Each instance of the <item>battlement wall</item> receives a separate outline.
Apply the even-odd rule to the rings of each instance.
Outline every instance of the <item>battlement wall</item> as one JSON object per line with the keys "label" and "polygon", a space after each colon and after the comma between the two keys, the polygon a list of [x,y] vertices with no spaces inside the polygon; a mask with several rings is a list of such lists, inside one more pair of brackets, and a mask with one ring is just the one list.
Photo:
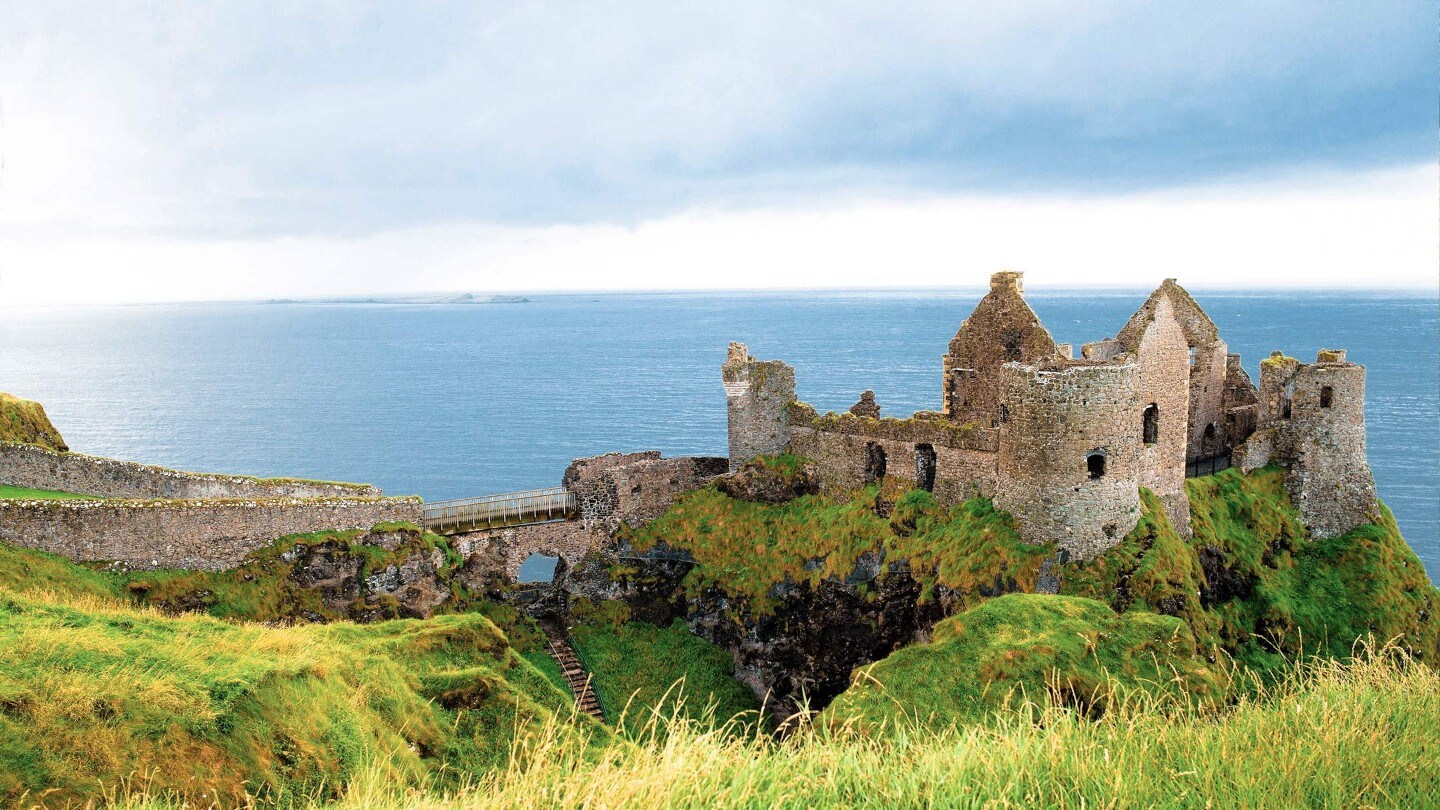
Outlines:
{"label": "battlement wall", "polygon": [[374,498],[382,494],[378,488],[369,485],[289,479],[263,479],[246,476],[179,471],[162,467],[70,452],[59,452],[31,444],[0,443],[0,485],[92,495],[105,498],[138,499],[312,498],[325,497]]}

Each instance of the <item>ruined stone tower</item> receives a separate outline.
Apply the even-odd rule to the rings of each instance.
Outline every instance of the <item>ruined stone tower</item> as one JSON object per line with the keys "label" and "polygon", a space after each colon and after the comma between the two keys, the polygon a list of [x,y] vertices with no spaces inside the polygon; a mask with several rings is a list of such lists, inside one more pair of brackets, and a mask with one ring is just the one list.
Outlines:
{"label": "ruined stone tower", "polygon": [[727,399],[729,449],[730,466],[732,470],[757,455],[772,455],[784,453],[789,443],[788,410],[797,397],[794,369],[780,361],[760,361],[751,356],[744,344],[731,342],[722,371],[722,379]]}
{"label": "ruined stone tower", "polygon": [[1080,558],[1089,558],[1114,545],[1134,528],[1140,516],[1139,490],[1141,471],[1138,452],[1142,437],[1136,366],[1132,363],[1062,361],[1045,367],[1008,363],[1002,369],[999,392],[1005,407],[1000,432],[995,504],[1011,513],[1028,543],[1054,543]]}
{"label": "ruined stone tower", "polygon": [[1365,368],[1347,361],[1345,350],[1320,350],[1315,364],[1304,364],[1277,351],[1261,363],[1258,427],[1237,457],[1246,472],[1271,463],[1287,467],[1286,486],[1304,524],[1318,538],[1332,537],[1376,518],[1378,506],[1373,477],[1367,461],[1364,413]]}

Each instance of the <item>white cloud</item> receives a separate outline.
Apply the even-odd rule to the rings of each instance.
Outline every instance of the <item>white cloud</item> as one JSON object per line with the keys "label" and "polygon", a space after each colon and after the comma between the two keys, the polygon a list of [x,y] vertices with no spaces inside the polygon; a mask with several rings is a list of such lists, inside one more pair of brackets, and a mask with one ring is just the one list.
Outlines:
{"label": "white cloud", "polygon": [[978,286],[996,269],[1023,269],[1030,286],[1152,285],[1169,276],[1191,286],[1343,286],[1436,288],[1440,257],[1440,208],[1433,165],[1357,175],[1309,174],[1260,185],[1217,184],[1189,189],[1107,197],[967,195],[744,210],[695,210],[626,227],[607,225],[524,227],[436,225],[355,237],[318,236],[244,240],[202,240],[106,237],[61,240],[42,228],[8,242],[0,272],[0,304],[64,304],[382,294],[426,291],[839,288]]}

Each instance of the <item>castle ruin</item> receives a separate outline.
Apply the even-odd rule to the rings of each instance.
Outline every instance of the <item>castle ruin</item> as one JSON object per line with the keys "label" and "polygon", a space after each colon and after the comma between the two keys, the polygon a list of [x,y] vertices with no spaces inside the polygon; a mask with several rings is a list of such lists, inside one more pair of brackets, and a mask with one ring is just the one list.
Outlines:
{"label": "castle ruin", "polygon": [[1343,350],[1321,350],[1317,364],[1307,365],[1277,353],[1263,363],[1259,391],[1220,337],[1215,323],[1174,279],[1165,280],[1114,337],[1082,345],[1078,359],[1070,344],[1057,344],[1024,298],[1022,274],[1004,271],[991,277],[990,289],[960,327],[942,360],[942,408],[901,419],[883,417],[870,390],[846,414],[822,413],[796,399],[795,369],[781,361],[755,360],[743,344],[732,343],[722,373],[728,407],[730,465],[734,469],[755,456],[791,452],[814,460],[824,487],[853,488],[890,476],[905,477],[949,505],[974,496],[989,497],[1014,517],[1024,538],[1038,544],[1052,542],[1075,558],[1088,559],[1119,543],[1139,521],[1141,486],[1158,496],[1176,529],[1189,536],[1189,508],[1184,479],[1237,466],[1249,470],[1272,463],[1288,468],[1287,486],[1305,524],[1318,537],[1330,537],[1373,519],[1378,506],[1364,448],[1364,367],[1346,361]]}

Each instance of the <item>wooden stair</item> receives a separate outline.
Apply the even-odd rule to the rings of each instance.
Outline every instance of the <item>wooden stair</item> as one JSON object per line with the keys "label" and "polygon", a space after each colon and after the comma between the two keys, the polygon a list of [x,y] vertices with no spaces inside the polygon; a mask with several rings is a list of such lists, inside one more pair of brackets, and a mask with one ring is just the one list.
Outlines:
{"label": "wooden stair", "polygon": [[553,636],[549,639],[548,648],[549,654],[559,665],[563,675],[575,698],[578,708],[601,722],[605,721],[603,710],[592,684],[592,678],[579,661],[567,637]]}

